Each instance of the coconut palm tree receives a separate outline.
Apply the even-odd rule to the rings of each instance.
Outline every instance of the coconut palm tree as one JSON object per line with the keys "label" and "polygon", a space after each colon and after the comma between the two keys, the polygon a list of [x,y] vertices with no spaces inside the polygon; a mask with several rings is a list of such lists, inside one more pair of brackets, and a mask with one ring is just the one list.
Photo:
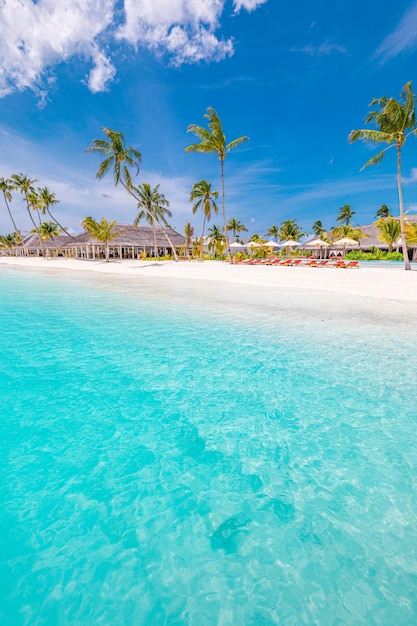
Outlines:
{"label": "coconut palm tree", "polygon": [[190,194],[190,201],[196,201],[192,208],[193,215],[199,210],[203,210],[203,218],[202,231],[200,243],[200,257],[203,257],[204,236],[205,224],[210,221],[212,213],[218,214],[218,207],[215,201],[220,193],[211,189],[211,183],[209,183],[204,179],[194,184]]}
{"label": "coconut palm tree", "polygon": [[60,202],[56,197],[55,193],[51,192],[46,186],[42,188],[38,188],[39,209],[43,215],[48,215],[52,221],[56,223],[61,230],[61,232],[65,232],[69,237],[73,238],[71,234],[59,223],[55,216],[51,213],[50,207],[55,205]]}
{"label": "coconut palm tree", "polygon": [[[54,239],[54,237],[59,236],[63,230],[61,227],[54,222],[43,222],[38,226],[30,231],[33,233],[37,233],[39,237],[41,244],[49,239]],[[47,253],[47,247],[46,250]]]}
{"label": "coconut palm tree", "polygon": [[248,229],[236,218],[230,218],[228,223],[227,226],[227,231],[231,230],[233,233],[233,235],[236,239],[236,232],[238,235],[242,232],[248,232]]}
{"label": "coconut palm tree", "polygon": [[325,231],[322,223],[320,220],[316,220],[312,226],[312,231],[316,237],[321,239],[324,237]]}
{"label": "coconut palm tree", "polygon": [[376,213],[375,218],[378,219],[382,219],[386,218],[391,217],[390,211],[387,205],[383,204]]}
{"label": "coconut palm tree", "polygon": [[16,247],[16,257],[17,255],[17,244],[21,242],[17,239],[17,235],[18,236],[16,232],[2,236],[0,236],[0,248],[4,248],[9,250],[9,255],[11,255],[11,251]]}
{"label": "coconut palm tree", "polygon": [[350,224],[344,224],[333,228],[329,234],[330,241],[335,241],[341,238],[350,238],[360,243],[361,239],[368,237],[369,236],[364,233],[357,227],[355,227]]}
{"label": "coconut palm tree", "polygon": [[306,233],[302,231],[300,226],[297,224],[296,220],[287,220],[281,223],[279,238],[280,236],[280,241],[291,240],[299,241],[300,238],[306,234]]}
{"label": "coconut palm tree", "polygon": [[402,185],[401,163],[402,149],[408,136],[416,134],[415,101],[416,97],[412,89],[412,83],[408,82],[402,89],[400,101],[385,96],[373,100],[369,105],[377,108],[370,112],[365,119],[366,124],[370,123],[376,125],[376,130],[370,129],[352,130],[349,136],[350,143],[359,140],[377,145],[382,144],[388,144],[383,150],[369,160],[360,170],[364,170],[367,166],[381,162],[387,150],[392,147],[396,147],[397,157],[397,184],[399,201],[402,246],[404,258],[405,270],[411,270],[406,242],[405,216]]}
{"label": "coconut palm tree", "polygon": [[227,223],[225,207],[224,161],[227,154],[239,145],[250,139],[246,136],[242,136],[226,144],[226,139],[220,119],[214,108],[208,107],[206,114],[204,116],[208,121],[208,129],[195,124],[188,125],[187,133],[193,133],[200,141],[200,143],[190,145],[184,149],[188,152],[216,153],[220,161],[221,167],[222,199],[223,230],[230,263],[232,263],[232,256],[230,251],[229,240],[227,232]]}
{"label": "coconut palm tree", "polygon": [[399,220],[392,217],[382,218],[377,221],[376,225],[378,229],[378,237],[380,240],[388,245],[388,252],[391,252],[392,248],[399,238],[401,234],[401,226]]}
{"label": "coconut palm tree", "polygon": [[132,191],[132,177],[129,169],[133,167],[138,175],[142,156],[140,152],[131,146],[127,147],[123,133],[105,127],[101,127],[107,139],[95,139],[92,143],[85,151],[87,152],[98,153],[106,157],[100,165],[96,175],[97,179],[101,180],[105,175],[111,171],[113,172],[115,187],[120,183],[129,193],[135,197],[135,195]]}
{"label": "coconut palm tree", "polygon": [[340,224],[350,225],[352,218],[356,211],[352,211],[350,206],[349,204],[345,204],[344,206],[340,208],[337,218],[337,222]]}
{"label": "coconut palm tree", "polygon": [[192,245],[192,241],[194,234],[194,228],[189,221],[188,223],[187,221],[184,228],[185,242],[184,246],[187,252],[187,257],[189,262],[190,260],[190,246]]}
{"label": "coconut palm tree", "polygon": [[12,183],[11,179],[6,179],[2,176],[0,179],[0,190],[3,194],[4,201],[11,221],[14,229],[14,232],[20,235],[20,232],[16,225],[14,218],[11,211],[9,203],[12,201],[12,192],[15,188]]}
{"label": "coconut palm tree", "polygon": [[278,241],[278,237],[280,236],[280,227],[275,225],[273,225],[267,230],[266,235],[266,236],[271,237],[273,237],[276,242]]}
{"label": "coconut palm tree", "polygon": [[84,219],[81,223],[84,229],[86,230],[98,241],[105,244],[105,254],[106,262],[109,262],[109,242],[115,239],[118,233],[114,228],[116,223],[115,221],[110,222],[105,218],[98,222],[90,216]]}
{"label": "coconut palm tree", "polygon": [[214,225],[208,230],[210,238],[209,242],[208,247],[210,251],[214,251],[215,256],[220,256],[223,254],[225,243],[226,238],[224,234],[218,226]]}
{"label": "coconut palm tree", "polygon": [[176,261],[178,260],[175,248],[165,228],[169,226],[166,217],[172,217],[172,213],[168,208],[170,204],[163,194],[159,192],[159,184],[152,188],[148,182],[132,188],[138,200],[138,208],[140,209],[134,221],[134,225],[137,227],[141,219],[146,218],[147,222],[153,227],[154,237],[154,252],[156,257],[158,257],[158,251],[156,241],[156,227],[161,229],[171,248]]}
{"label": "coconut palm tree", "polygon": [[11,179],[13,188],[20,191],[24,197],[26,204],[26,208],[29,216],[35,229],[37,226],[34,220],[29,199],[31,193],[35,193],[34,186],[33,186],[37,179],[29,179],[27,175],[22,173],[17,174],[12,174]]}

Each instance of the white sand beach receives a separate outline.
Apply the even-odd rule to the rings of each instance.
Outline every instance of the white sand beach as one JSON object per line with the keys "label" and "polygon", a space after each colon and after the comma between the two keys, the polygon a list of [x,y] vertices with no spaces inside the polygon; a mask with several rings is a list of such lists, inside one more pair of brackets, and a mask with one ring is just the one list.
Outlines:
{"label": "white sand beach", "polygon": [[232,265],[226,262],[208,261],[179,261],[181,262],[127,260],[110,262],[56,258],[32,258],[0,257],[0,266],[11,266],[53,270],[97,272],[103,274],[116,274],[137,277],[139,281],[151,278],[179,279],[184,282],[198,281],[202,282],[211,281],[277,289],[288,288],[307,292],[311,290],[369,298],[375,298],[392,301],[417,302],[417,271],[404,271],[402,265],[395,267],[364,267],[353,269]]}

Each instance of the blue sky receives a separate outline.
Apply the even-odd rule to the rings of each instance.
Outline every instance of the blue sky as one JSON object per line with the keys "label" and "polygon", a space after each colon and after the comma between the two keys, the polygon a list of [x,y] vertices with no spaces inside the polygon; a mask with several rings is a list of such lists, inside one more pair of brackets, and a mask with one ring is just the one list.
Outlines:
{"label": "blue sky", "polygon": [[[371,98],[384,95],[398,98],[404,84],[415,79],[417,48],[417,2],[407,2],[323,0],[319,3],[303,0],[293,4],[270,0],[24,0],[3,0],[0,6],[0,177],[22,171],[54,191],[60,200],[56,212],[63,224],[77,232],[85,215],[132,223],[137,211],[134,203],[123,190],[115,189],[111,177],[99,182],[95,178],[100,158],[84,152],[94,138],[102,138],[102,125],[124,132],[127,143],[142,151],[143,161],[137,182],[157,183],[171,204],[173,226],[181,231],[188,220],[199,230],[202,218],[192,215],[188,196],[193,183],[204,178],[220,191],[220,167],[215,155],[185,154],[183,148],[195,140],[185,132],[190,123],[204,124],[204,113],[209,105],[218,110],[228,141],[247,134],[251,140],[226,158],[226,215],[240,219],[252,233],[264,234],[266,229],[287,219],[297,219],[303,229],[310,232],[312,223],[319,218],[327,229],[334,225],[339,208],[348,202],[356,213],[354,220],[357,224],[370,223],[381,204],[387,204],[395,215],[398,211],[395,152],[391,150],[382,164],[359,173],[359,169],[376,151],[360,143],[349,145],[347,138],[351,129],[362,128]],[[403,152],[404,189],[406,209],[417,211],[417,140],[410,137]],[[31,228],[20,197],[16,192],[11,205],[22,231]],[[0,208],[0,233],[12,232],[5,209]]]}

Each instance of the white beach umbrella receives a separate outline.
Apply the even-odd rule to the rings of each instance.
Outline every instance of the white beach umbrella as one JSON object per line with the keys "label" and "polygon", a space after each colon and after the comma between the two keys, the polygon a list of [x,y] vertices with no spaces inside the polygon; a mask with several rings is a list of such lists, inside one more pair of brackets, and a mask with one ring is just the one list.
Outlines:
{"label": "white beach umbrella", "polygon": [[320,248],[320,259],[321,257],[322,249],[330,246],[330,244],[318,238],[310,241],[306,242],[303,247],[308,248],[306,247],[316,248],[317,252]]}
{"label": "white beach umbrella", "polygon": [[279,244],[281,248],[282,247],[290,247],[299,246],[300,244],[300,242],[293,240],[288,240]]}
{"label": "white beach umbrella", "polygon": [[262,247],[269,247],[276,248],[280,247],[280,244],[273,240],[270,240],[260,245],[264,246]]}
{"label": "white beach umbrella", "polygon": [[251,241],[246,244],[244,244],[244,247],[249,248],[254,248],[261,247],[260,244],[257,243],[253,241]]}
{"label": "white beach umbrella", "polygon": [[345,237],[333,243],[333,246],[343,246],[344,250],[344,257],[346,254],[346,250],[348,247],[351,248],[357,246],[359,246],[359,243],[355,240],[352,239],[348,237]]}
{"label": "white beach umbrella", "polygon": [[234,242],[230,244],[230,248],[234,248],[236,249],[240,248],[244,248],[245,246],[239,242]]}
{"label": "white beach umbrella", "polygon": [[309,241],[304,244],[304,247],[328,247],[331,245],[330,244],[320,239],[316,239]]}

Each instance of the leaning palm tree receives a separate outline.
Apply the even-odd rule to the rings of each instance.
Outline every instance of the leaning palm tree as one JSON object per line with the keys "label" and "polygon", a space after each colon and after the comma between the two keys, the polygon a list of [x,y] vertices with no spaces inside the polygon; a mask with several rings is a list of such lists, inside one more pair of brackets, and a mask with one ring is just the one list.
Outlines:
{"label": "leaning palm tree", "polygon": [[200,257],[203,258],[204,237],[204,233],[206,222],[209,222],[211,218],[212,212],[216,214],[218,213],[218,207],[215,201],[220,193],[211,189],[211,183],[209,183],[203,179],[193,185],[190,194],[190,200],[191,202],[195,200],[192,210],[194,215],[198,210],[203,210],[203,218],[202,231],[200,243]]}
{"label": "leaning palm tree", "polygon": [[401,233],[401,227],[400,222],[396,219],[392,217],[378,219],[376,223],[378,230],[378,237],[380,240],[388,245],[388,252],[390,253],[393,247],[400,237]]}
{"label": "leaning palm tree", "polygon": [[9,216],[14,228],[14,232],[20,234],[20,232],[16,224],[12,213],[10,208],[10,204],[9,204],[12,200],[12,192],[15,188],[12,183],[11,179],[6,179],[2,176],[0,179],[0,191],[2,192],[4,200]]}
{"label": "leaning palm tree", "polygon": [[385,148],[366,163],[361,170],[372,164],[378,164],[383,158],[388,148],[395,147],[397,152],[397,184],[399,201],[402,246],[406,271],[411,269],[407,248],[406,239],[405,216],[402,185],[401,162],[401,152],[407,137],[416,133],[415,101],[416,97],[412,89],[412,83],[408,82],[402,89],[400,101],[385,96],[372,100],[369,106],[376,106],[376,109],[370,112],[365,119],[365,123],[374,123],[377,130],[365,129],[351,131],[349,138],[350,142],[361,140],[377,145],[382,144],[388,144]]}
{"label": "leaning palm tree", "polygon": [[340,224],[350,225],[352,218],[356,211],[352,211],[350,206],[349,204],[345,204],[344,206],[340,208],[337,218],[337,222]]}
{"label": "leaning palm tree", "polygon": [[241,232],[248,232],[248,229],[241,223],[239,219],[235,218],[230,218],[228,223],[227,226],[227,230],[231,230],[232,231],[235,238],[240,235]]}
{"label": "leaning palm tree", "polygon": [[102,128],[107,140],[95,139],[92,143],[86,150],[86,152],[98,153],[106,157],[100,165],[95,178],[101,179],[112,170],[116,187],[120,183],[129,193],[135,197],[135,195],[132,191],[132,177],[130,172],[130,168],[134,168],[138,174],[142,156],[139,151],[130,146],[126,147],[125,139],[123,133],[104,127]]}
{"label": "leaning palm tree", "polygon": [[73,238],[71,234],[59,223],[55,216],[51,213],[50,207],[55,205],[60,202],[56,197],[55,193],[51,192],[46,186],[42,188],[38,188],[39,209],[43,215],[47,214],[53,222],[57,224],[59,228],[69,236]]}
{"label": "leaning palm tree", "polygon": [[269,237],[273,237],[275,240],[277,242],[280,235],[280,227],[276,225],[273,225],[267,230],[266,235]]}
{"label": "leaning palm tree", "polygon": [[171,248],[176,262],[178,260],[175,248],[165,228],[169,226],[166,217],[172,217],[172,213],[168,208],[170,203],[163,194],[159,192],[159,184],[152,188],[149,183],[144,183],[136,187],[132,187],[134,193],[138,200],[138,208],[140,209],[134,221],[134,225],[137,227],[141,219],[145,218],[153,228],[154,238],[155,256],[158,257],[158,251],[156,243],[156,227],[161,229]]}
{"label": "leaning palm tree", "polygon": [[190,261],[190,246],[192,245],[192,241],[194,234],[194,228],[191,224],[190,222],[187,222],[184,227],[185,242],[184,246],[185,250],[186,248],[188,261]]}
{"label": "leaning palm tree", "polygon": [[188,125],[187,133],[193,133],[200,141],[200,143],[190,145],[184,149],[188,152],[216,153],[220,161],[221,167],[222,197],[223,232],[224,232],[230,264],[232,260],[227,232],[227,223],[225,207],[224,161],[228,153],[239,145],[250,139],[246,136],[242,136],[226,144],[226,139],[219,116],[213,107],[208,107],[206,114],[204,116],[208,121],[208,129],[195,124]]}
{"label": "leaning palm tree", "polygon": [[22,173],[17,174],[13,174],[11,177],[13,188],[20,191],[24,197],[26,204],[26,208],[29,216],[35,229],[37,226],[34,220],[29,199],[31,193],[34,193],[34,188],[33,186],[37,179],[29,179],[27,175]]}
{"label": "leaning palm tree", "polygon": [[109,242],[116,238],[118,232],[114,229],[116,222],[114,221],[110,222],[105,218],[98,222],[90,216],[84,219],[81,223],[83,227],[87,231],[98,241],[105,244],[105,256],[106,262],[109,262]]}
{"label": "leaning palm tree", "polygon": [[376,219],[382,219],[390,217],[392,217],[390,213],[390,211],[387,205],[383,204],[379,209],[375,215]]}

